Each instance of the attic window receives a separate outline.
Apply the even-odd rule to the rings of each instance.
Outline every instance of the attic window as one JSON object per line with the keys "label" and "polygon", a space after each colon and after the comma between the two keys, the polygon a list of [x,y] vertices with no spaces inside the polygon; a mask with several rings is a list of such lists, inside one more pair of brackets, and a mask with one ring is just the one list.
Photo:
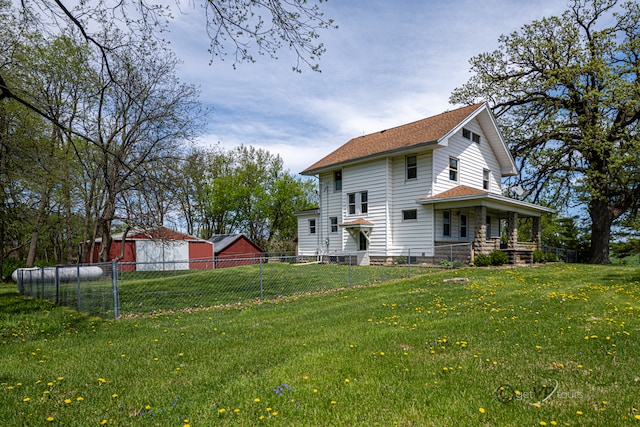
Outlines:
{"label": "attic window", "polygon": [[464,138],[471,140],[476,143],[480,143],[482,137],[478,134],[469,130],[470,129],[463,128],[462,134],[463,133]]}

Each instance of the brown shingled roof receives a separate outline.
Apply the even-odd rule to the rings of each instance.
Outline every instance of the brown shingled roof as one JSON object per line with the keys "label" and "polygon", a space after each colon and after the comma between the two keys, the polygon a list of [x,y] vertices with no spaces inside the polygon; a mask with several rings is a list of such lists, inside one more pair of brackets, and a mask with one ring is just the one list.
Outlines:
{"label": "brown shingled roof", "polygon": [[400,126],[352,139],[322,159],[310,166],[301,173],[303,174],[334,165],[417,145],[436,142],[484,104],[475,104]]}
{"label": "brown shingled roof", "polygon": [[342,224],[339,225],[344,226],[353,226],[360,225],[371,226],[374,224],[373,223],[369,221],[362,218],[358,218],[358,219],[348,222],[346,222]]}
{"label": "brown shingled roof", "polygon": [[487,192],[482,190],[462,185],[460,185],[448,190],[430,197],[423,198],[419,200],[425,200],[442,199],[458,197],[470,196],[483,194],[487,194]]}

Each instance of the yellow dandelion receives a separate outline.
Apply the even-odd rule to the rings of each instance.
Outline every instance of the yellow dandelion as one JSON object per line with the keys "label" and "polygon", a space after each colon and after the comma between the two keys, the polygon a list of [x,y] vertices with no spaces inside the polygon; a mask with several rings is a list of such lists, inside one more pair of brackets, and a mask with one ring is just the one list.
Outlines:
{"label": "yellow dandelion", "polygon": [[45,421],[52,422],[55,420],[53,416],[52,418],[51,416],[45,419],[47,420]]}
{"label": "yellow dandelion", "polygon": [[272,408],[271,407],[267,407],[266,410],[268,412],[272,411]]}
{"label": "yellow dandelion", "polygon": [[485,413],[485,409],[482,407],[480,407],[479,410],[479,412],[484,414]]}
{"label": "yellow dandelion", "polygon": [[633,417],[637,420],[640,420],[640,415],[636,415]]}
{"label": "yellow dandelion", "polygon": [[98,378],[98,381],[101,383],[106,383],[107,381],[103,378]]}
{"label": "yellow dandelion", "polygon": [[108,424],[106,423],[109,422],[105,419],[104,419],[99,423],[102,425]]}
{"label": "yellow dandelion", "polygon": [[237,414],[238,413],[240,413],[240,409],[239,408],[235,408],[233,412]]}
{"label": "yellow dandelion", "polygon": [[255,398],[254,401],[255,403],[259,403],[260,402],[260,398]]}
{"label": "yellow dandelion", "polygon": [[349,377],[348,379],[347,377],[344,381],[346,382],[344,383],[349,383],[350,381]]}
{"label": "yellow dandelion", "polygon": [[226,410],[225,408],[221,408],[218,410],[219,414],[223,414],[227,411]]}
{"label": "yellow dandelion", "polygon": [[547,424],[545,421],[541,421],[540,420],[539,425],[544,426],[548,425]]}
{"label": "yellow dandelion", "polygon": [[259,418],[259,420],[264,420],[265,416],[264,418],[264,415],[260,415]]}
{"label": "yellow dandelion", "polygon": [[273,415],[274,417],[278,415],[278,413],[279,412],[275,411],[272,413],[272,417]]}
{"label": "yellow dandelion", "polygon": [[145,408],[146,410],[150,410],[151,408],[151,406],[150,405],[146,405]]}
{"label": "yellow dandelion", "polygon": [[82,401],[85,399],[81,396],[79,396],[75,399],[78,401]]}
{"label": "yellow dandelion", "polygon": [[583,412],[581,411],[576,411],[576,414],[579,415],[583,415]]}
{"label": "yellow dandelion", "polygon": [[68,398],[64,400],[65,405],[66,404],[70,404],[72,402],[71,399]]}
{"label": "yellow dandelion", "polygon": [[331,403],[331,405],[335,405],[338,403],[334,400],[332,400]]}
{"label": "yellow dandelion", "polygon": [[118,396],[118,394],[114,393],[113,395],[112,393],[112,398],[117,398]]}
{"label": "yellow dandelion", "polygon": [[318,389],[314,389],[313,392],[314,393],[318,393]]}
{"label": "yellow dandelion", "polygon": [[29,402],[30,400],[30,398],[29,397],[25,397],[24,399],[23,397],[23,402]]}

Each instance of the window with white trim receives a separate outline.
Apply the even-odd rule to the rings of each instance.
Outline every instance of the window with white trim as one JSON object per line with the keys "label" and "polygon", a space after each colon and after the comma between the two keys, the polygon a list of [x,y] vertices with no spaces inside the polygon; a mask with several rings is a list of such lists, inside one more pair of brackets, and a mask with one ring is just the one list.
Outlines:
{"label": "window with white trim", "polygon": [[417,179],[417,156],[413,155],[411,156],[407,156],[406,159],[406,180],[412,180]]}
{"label": "window with white trim", "polygon": [[465,214],[460,214],[460,237],[463,238],[467,238],[467,232],[468,228],[467,221],[467,215]]}
{"label": "window with white trim", "polygon": [[490,190],[491,171],[488,169],[484,169],[483,172],[483,189],[486,190]]}
{"label": "window with white trim", "polygon": [[335,171],[334,174],[334,189],[337,193],[338,192],[342,190],[342,171]]}
{"label": "window with white trim", "polygon": [[457,182],[459,177],[459,161],[457,158],[451,157],[449,159],[449,180]]}
{"label": "window with white trim", "polygon": [[338,218],[336,217],[330,217],[330,229],[332,233],[336,233],[338,230]]}
{"label": "window with white trim", "polygon": [[413,221],[417,220],[417,209],[413,209],[409,210],[403,210],[402,213],[403,217],[403,221]]}
{"label": "window with white trim", "polygon": [[469,130],[470,129],[463,128],[463,129],[462,133],[464,138],[471,140],[476,143],[480,143],[481,141],[481,136],[478,134]]}
{"label": "window with white trim", "polygon": [[355,193],[348,193],[347,197],[348,213],[349,215],[364,214],[368,213],[368,192],[366,191]]}
{"label": "window with white trim", "polygon": [[353,216],[356,212],[356,194],[354,193],[349,193],[348,196],[348,213]]}
{"label": "window with white trim", "polygon": [[309,222],[309,233],[311,234],[315,234],[316,232],[316,220],[314,219],[310,219]]}
{"label": "window with white trim", "polygon": [[443,212],[443,236],[451,236],[450,212],[450,211],[446,210],[444,211]]}

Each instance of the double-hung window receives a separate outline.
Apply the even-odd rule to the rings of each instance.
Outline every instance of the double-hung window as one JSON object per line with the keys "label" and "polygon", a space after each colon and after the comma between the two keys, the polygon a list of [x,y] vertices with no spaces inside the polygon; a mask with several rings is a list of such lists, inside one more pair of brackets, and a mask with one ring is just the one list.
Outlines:
{"label": "double-hung window", "polygon": [[334,233],[338,231],[338,218],[336,217],[330,217],[330,228],[332,233]]}
{"label": "double-hung window", "polygon": [[455,181],[457,182],[459,178],[459,161],[457,158],[451,157],[449,159],[449,178],[451,181]]}
{"label": "double-hung window", "polygon": [[360,204],[361,206],[360,213],[365,214],[363,213],[368,213],[368,193],[369,192],[365,191],[364,192],[360,192]]}
{"label": "double-hung window", "polygon": [[335,171],[334,174],[334,189],[337,193],[338,192],[342,190],[342,171]]}
{"label": "double-hung window", "polygon": [[441,212],[443,212],[443,236],[451,236],[451,230],[450,215],[450,211],[446,210]]}
{"label": "double-hung window", "polygon": [[349,193],[348,196],[348,212],[351,216],[352,215],[356,214],[356,194],[354,193]]}
{"label": "double-hung window", "polygon": [[366,191],[355,193],[350,193],[347,195],[348,215],[364,214],[368,213],[368,192]]}
{"label": "double-hung window", "polygon": [[490,190],[490,186],[491,174],[490,170],[486,169],[484,169],[483,172],[483,189],[486,190]]}
{"label": "double-hung window", "polygon": [[309,222],[309,233],[311,234],[315,234],[316,232],[316,220],[314,219],[310,219]]}
{"label": "double-hung window", "polygon": [[406,159],[406,179],[409,180],[417,179],[417,156],[413,155],[411,156],[407,156]]}

